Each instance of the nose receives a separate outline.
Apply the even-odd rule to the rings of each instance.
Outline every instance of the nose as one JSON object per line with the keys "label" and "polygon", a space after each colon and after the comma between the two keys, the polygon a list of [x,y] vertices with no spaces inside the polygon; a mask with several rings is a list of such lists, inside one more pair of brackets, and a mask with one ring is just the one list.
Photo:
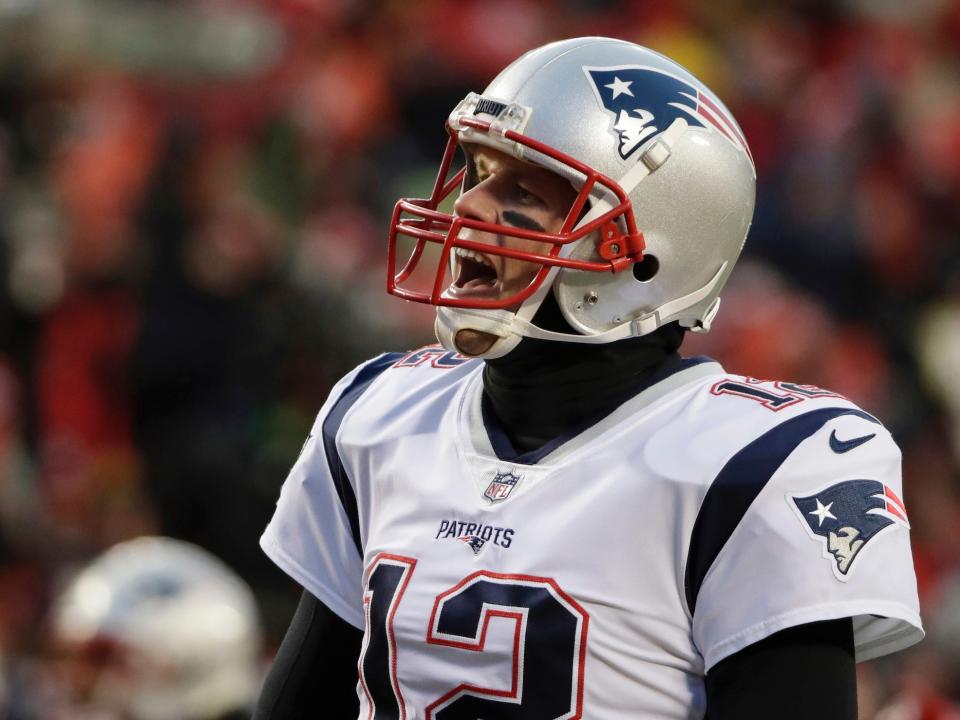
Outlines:
{"label": "nose", "polygon": [[491,189],[489,181],[482,181],[472,187],[457,198],[454,205],[454,213],[459,217],[493,223],[497,221],[499,208],[496,198]]}

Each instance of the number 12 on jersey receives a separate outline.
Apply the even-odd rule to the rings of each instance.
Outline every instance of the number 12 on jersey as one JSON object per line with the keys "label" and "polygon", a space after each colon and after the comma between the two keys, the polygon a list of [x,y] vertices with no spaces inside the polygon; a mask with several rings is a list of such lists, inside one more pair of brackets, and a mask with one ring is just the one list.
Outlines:
{"label": "number 12 on jersey", "polygon": [[[483,653],[490,619],[501,618],[514,623],[511,681],[509,688],[487,688],[464,680],[425,707],[425,720],[475,720],[481,718],[512,720],[575,720],[582,717],[584,669],[589,615],[550,578],[477,571],[436,596],[426,627],[425,638],[428,644],[462,649],[461,677],[468,677],[475,653]],[[364,598],[367,628],[358,666],[361,686],[370,707],[369,720],[405,720],[408,716],[398,677],[398,658],[393,622],[417,563],[415,559],[381,552],[368,567]]]}

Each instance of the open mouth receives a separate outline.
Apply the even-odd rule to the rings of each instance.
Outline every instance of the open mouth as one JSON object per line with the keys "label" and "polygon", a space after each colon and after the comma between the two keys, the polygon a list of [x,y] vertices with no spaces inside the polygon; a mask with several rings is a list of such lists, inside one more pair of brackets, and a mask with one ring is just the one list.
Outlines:
{"label": "open mouth", "polygon": [[451,289],[479,292],[495,289],[499,279],[497,271],[489,258],[475,251],[462,248],[455,248],[455,254],[457,261],[457,274]]}

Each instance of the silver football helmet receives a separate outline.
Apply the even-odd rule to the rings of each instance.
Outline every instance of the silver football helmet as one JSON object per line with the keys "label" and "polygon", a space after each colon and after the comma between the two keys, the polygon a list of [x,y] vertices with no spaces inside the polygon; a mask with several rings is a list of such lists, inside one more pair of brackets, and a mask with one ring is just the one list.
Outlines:
{"label": "silver football helmet", "polygon": [[[392,218],[388,262],[388,293],[438,306],[436,332],[444,347],[456,351],[455,336],[462,329],[481,330],[499,338],[481,357],[502,357],[525,336],[580,343],[602,343],[646,334],[673,320],[694,331],[707,331],[719,305],[719,295],[741,251],[752,218],[755,194],[755,167],[743,134],[727,108],[707,87],[677,63],[642,46],[616,39],[589,37],[555,42],[529,52],[504,69],[481,94],[470,93],[452,112],[447,123],[450,140],[431,198],[398,201]],[[457,216],[439,207],[461,185],[465,172],[450,173],[459,143],[482,144],[551,170],[569,180],[579,194],[560,232],[546,233]],[[456,270],[457,249],[518,258],[539,264],[539,270],[524,290],[496,300],[459,297],[444,290]],[[548,251],[524,254],[461,237],[465,230],[541,241]],[[545,330],[530,322],[550,290],[574,333]],[[419,267],[430,257],[438,258],[436,271],[424,274],[428,281],[414,287]],[[410,245],[407,260],[400,258],[403,244]]]}
{"label": "silver football helmet", "polygon": [[[141,537],[113,546],[74,576],[54,603],[50,620],[52,636],[64,655],[69,652],[98,671],[81,698],[73,699],[84,706],[113,716],[150,720],[197,720],[213,718],[251,707],[259,688],[260,625],[254,596],[245,582],[217,558],[196,545],[164,537]],[[84,659],[93,655],[93,664]]]}

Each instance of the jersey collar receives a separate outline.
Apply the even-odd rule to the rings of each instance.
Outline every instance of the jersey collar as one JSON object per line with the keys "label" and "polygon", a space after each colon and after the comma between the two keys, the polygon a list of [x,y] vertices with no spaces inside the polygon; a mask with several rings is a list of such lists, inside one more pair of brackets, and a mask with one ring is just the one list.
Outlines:
{"label": "jersey collar", "polygon": [[473,383],[467,394],[461,420],[468,430],[473,448],[478,454],[495,457],[501,461],[522,465],[535,465],[547,458],[558,460],[618,423],[621,419],[634,413],[675,389],[704,376],[724,372],[719,364],[706,355],[687,358],[677,357],[666,363],[651,374],[646,383],[636,388],[636,392],[615,410],[603,416],[587,418],[577,426],[547,442],[537,449],[521,453],[516,450],[494,413],[480,383]]}

